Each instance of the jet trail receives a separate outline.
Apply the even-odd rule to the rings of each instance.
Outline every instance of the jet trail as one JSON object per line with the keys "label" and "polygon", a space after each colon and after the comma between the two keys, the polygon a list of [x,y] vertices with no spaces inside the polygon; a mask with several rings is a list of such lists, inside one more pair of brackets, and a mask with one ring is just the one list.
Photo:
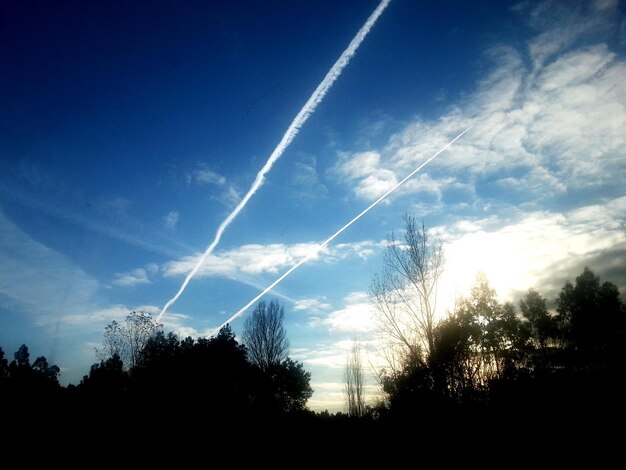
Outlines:
{"label": "jet trail", "polygon": [[391,0],[382,0],[329,71],[291,123],[281,140],[257,175],[252,185],[244,197],[226,219],[219,226],[213,241],[208,247],[193,268],[187,275],[178,291],[164,306],[157,318],[158,323],[168,309],[182,294],[190,281],[220,241],[223,233],[246,205],[250,199],[263,184],[265,179],[265,175],[270,171],[275,162],[279,159],[298,133],[301,128],[313,112],[352,58],[361,44]]}
{"label": "jet trail", "polygon": [[231,322],[240,316],[251,306],[303,264],[315,256],[322,249],[330,243],[344,231],[406,182],[428,164],[436,157],[470,130],[473,124],[459,134],[399,182],[387,191],[351,220],[323,242],[314,250],[288,270],[232,316],[212,332],[209,336],[214,336],[222,327]]}

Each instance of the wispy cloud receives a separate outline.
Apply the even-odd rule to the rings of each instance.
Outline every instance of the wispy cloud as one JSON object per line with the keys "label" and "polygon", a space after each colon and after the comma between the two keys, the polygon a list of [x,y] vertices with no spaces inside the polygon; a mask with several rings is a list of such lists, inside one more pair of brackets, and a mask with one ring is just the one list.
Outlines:
{"label": "wispy cloud", "polygon": [[328,194],[328,189],[320,180],[317,167],[317,159],[312,156],[305,156],[300,158],[295,164],[294,170],[290,180],[291,192],[294,197],[306,200],[313,200],[323,198]]}
{"label": "wispy cloud", "polygon": [[[154,305],[143,305],[129,306],[121,304],[116,304],[104,308],[88,310],[79,313],[63,315],[60,319],[63,324],[76,328],[79,327],[92,329],[100,333],[106,325],[113,321],[123,322],[130,313],[134,311],[139,311],[151,314],[154,320],[161,309]],[[197,323],[190,315],[176,312],[172,312],[167,317],[163,319],[163,329],[167,332],[172,332],[183,338],[190,336],[194,338],[203,337],[209,334],[215,326],[213,324],[202,331],[191,325]]]}
{"label": "wispy cloud", "polygon": [[164,215],[163,221],[165,228],[169,230],[173,230],[178,222],[179,218],[179,213],[175,211],[170,211],[165,217]]}
{"label": "wispy cloud", "polygon": [[219,189],[210,197],[228,206],[235,206],[241,199],[240,193],[234,184],[228,181],[227,178],[219,173],[208,168],[207,164],[201,163],[194,170],[187,174],[187,182],[197,184],[214,186]]}
{"label": "wispy cloud", "polygon": [[125,287],[130,287],[138,285],[147,284],[151,283],[146,270],[142,268],[138,268],[129,272],[123,273],[115,273],[115,279],[113,282],[114,285]]}
{"label": "wispy cloud", "polygon": [[[72,210],[59,203],[52,202],[43,198],[34,196],[16,186],[10,187],[0,186],[0,195],[25,206],[31,208],[95,233],[149,251],[170,257],[175,257],[188,250],[174,249],[166,244],[162,244],[149,238],[144,233],[140,236],[121,230],[114,224],[89,217],[76,210]],[[128,206],[124,199],[115,198],[112,200],[106,201],[102,204],[112,210],[116,215],[125,217],[125,211]]]}
{"label": "wispy cloud", "polygon": [[94,326],[99,329],[104,327],[107,324],[113,321],[122,321],[134,310],[122,305],[112,305],[107,307],[93,310],[86,310],[80,313],[66,314],[61,317],[61,320],[64,324],[72,326]]}
{"label": "wispy cloud", "polygon": [[206,184],[220,186],[224,186],[226,183],[226,178],[222,175],[206,167],[206,165],[200,164],[197,168],[187,175],[187,181],[196,183],[201,184]]}
{"label": "wispy cloud", "polygon": [[61,312],[73,311],[84,306],[91,304],[100,287],[99,282],[87,274],[64,255],[35,240],[23,231],[0,210],[0,279],[0,296],[11,301],[21,311],[34,318],[37,323],[57,321]]}
{"label": "wispy cloud", "polygon": [[315,312],[324,311],[329,309],[333,306],[331,304],[325,301],[325,298],[313,298],[299,299],[294,302],[293,306],[293,310],[298,311],[303,311],[308,313]]}

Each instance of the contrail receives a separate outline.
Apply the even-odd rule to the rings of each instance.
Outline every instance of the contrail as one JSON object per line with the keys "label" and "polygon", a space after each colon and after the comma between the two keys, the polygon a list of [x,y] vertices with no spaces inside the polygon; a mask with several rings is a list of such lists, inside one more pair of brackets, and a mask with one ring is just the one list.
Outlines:
{"label": "contrail", "polygon": [[240,316],[251,306],[303,264],[307,262],[349,227],[386,198],[422,169],[447,148],[455,142],[471,129],[473,124],[463,131],[415,169],[399,182],[392,187],[360,213],[323,242],[314,250],[288,270],[227,320],[212,332],[209,336],[214,336],[222,327],[231,322]]}
{"label": "contrail", "polygon": [[275,163],[279,159],[298,133],[301,128],[313,112],[352,58],[361,44],[391,0],[382,0],[329,71],[291,123],[281,140],[257,175],[252,185],[244,197],[226,219],[219,226],[213,241],[208,247],[193,268],[187,275],[178,291],[164,306],[157,318],[158,323],[168,309],[182,294],[190,281],[220,241],[223,233],[246,205],[250,199],[262,185],[266,175]]}

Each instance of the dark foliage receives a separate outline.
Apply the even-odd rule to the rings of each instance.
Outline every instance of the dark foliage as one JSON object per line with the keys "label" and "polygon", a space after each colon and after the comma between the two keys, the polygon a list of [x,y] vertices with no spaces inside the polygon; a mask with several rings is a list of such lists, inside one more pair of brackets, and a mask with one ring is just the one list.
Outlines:
{"label": "dark foliage", "polygon": [[[512,304],[501,304],[485,278],[479,278],[469,297],[460,301],[456,311],[438,324],[433,333],[433,348],[428,356],[408,357],[399,370],[382,375],[382,385],[387,399],[356,417],[345,414],[313,413],[305,409],[311,394],[310,375],[301,364],[284,355],[280,360],[260,363],[250,357],[247,348],[238,342],[229,326],[224,327],[214,339],[180,338],[148,323],[145,315],[136,315],[149,337],[141,335],[142,345],[127,363],[115,352],[94,365],[78,386],[59,387],[59,369],[40,356],[31,363],[28,348],[23,344],[9,361],[0,347],[0,398],[10,406],[5,413],[5,429],[13,429],[15,437],[29,429],[45,429],[54,434],[54,423],[67,422],[86,435],[98,435],[103,442],[167,431],[173,440],[179,435],[219,435],[226,441],[247,431],[259,442],[268,442],[275,436],[267,429],[289,429],[286,438],[298,436],[297,429],[333,443],[353,439],[365,443],[379,437],[394,439],[410,436],[400,430],[411,429],[410,437],[424,444],[438,444],[438,436],[471,434],[494,445],[517,432],[519,438],[548,443],[550,430],[558,429],[558,439],[573,439],[592,428],[595,433],[622,425],[624,416],[623,377],[626,370],[626,309],[616,286],[601,280],[587,267],[574,281],[565,283],[551,311],[548,301],[532,288],[521,298],[518,313]],[[286,342],[281,321],[274,328]],[[108,335],[105,340],[116,347],[115,336]],[[602,435],[607,443],[612,438],[607,431]],[[10,420],[13,412],[18,418],[17,424]]]}
{"label": "dark foliage", "polygon": [[468,420],[477,426],[485,422],[522,420],[559,422],[560,427],[573,422],[582,427],[582,420],[620,419],[625,415],[621,381],[626,369],[625,306],[615,285],[609,282],[602,283],[590,269],[586,268],[573,284],[567,281],[556,301],[556,313],[549,312],[546,301],[536,290],[530,289],[520,301],[521,314],[517,314],[512,304],[499,304],[485,277],[479,277],[470,297],[461,300],[456,311],[438,324],[435,333],[435,346],[427,362],[407,360],[399,372],[383,376],[382,384],[388,399],[377,412],[391,420],[420,420],[424,426],[442,419]]}

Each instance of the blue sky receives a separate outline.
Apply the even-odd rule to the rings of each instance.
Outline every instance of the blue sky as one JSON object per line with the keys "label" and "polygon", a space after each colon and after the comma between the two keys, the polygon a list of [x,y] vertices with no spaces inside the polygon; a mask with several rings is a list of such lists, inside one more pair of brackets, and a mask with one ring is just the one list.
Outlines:
{"label": "blue sky", "polygon": [[[271,293],[284,304],[292,355],[313,372],[313,409],[341,409],[341,371],[353,337],[361,339],[369,362],[377,363],[377,336],[366,295],[373,275],[380,270],[387,233],[402,230],[402,214],[411,213],[444,238],[448,263],[441,291],[441,314],[471,285],[478,270],[486,273],[502,300],[515,300],[523,290],[533,286],[552,299],[561,285],[587,265],[624,289],[626,252],[626,26],[624,5],[612,0],[581,2],[424,2],[393,0],[336,82],[198,274],[164,320],[166,328],[187,335],[206,334],[376,198],[471,123],[472,130],[388,200],[359,221],[316,258],[295,272]],[[211,240],[219,224],[239,201],[301,107],[379,2],[374,1],[232,2],[161,2],[43,3],[8,1],[0,5],[0,345],[10,354],[22,343],[61,366],[63,383],[78,382],[93,361],[105,325],[137,308],[158,313]],[[240,333],[242,319],[232,325]]]}

